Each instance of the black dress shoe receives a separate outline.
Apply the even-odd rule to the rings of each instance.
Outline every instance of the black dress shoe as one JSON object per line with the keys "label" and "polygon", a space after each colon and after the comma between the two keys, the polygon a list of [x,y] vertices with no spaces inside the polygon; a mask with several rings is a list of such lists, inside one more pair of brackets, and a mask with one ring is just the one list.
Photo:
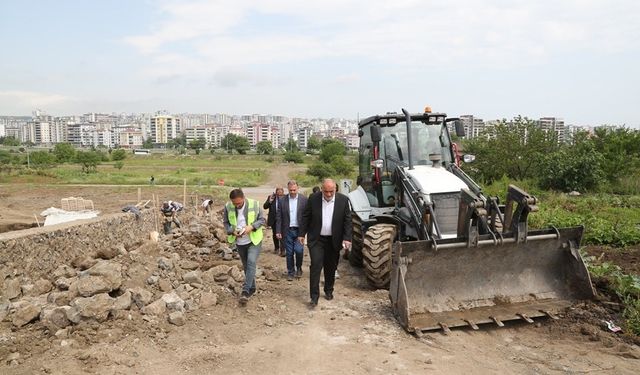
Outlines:
{"label": "black dress shoe", "polygon": [[316,298],[312,298],[309,303],[309,305],[311,308],[315,308],[318,304],[318,299]]}
{"label": "black dress shoe", "polygon": [[327,292],[329,293],[325,293],[325,299],[328,300],[332,300],[334,298],[332,292]]}

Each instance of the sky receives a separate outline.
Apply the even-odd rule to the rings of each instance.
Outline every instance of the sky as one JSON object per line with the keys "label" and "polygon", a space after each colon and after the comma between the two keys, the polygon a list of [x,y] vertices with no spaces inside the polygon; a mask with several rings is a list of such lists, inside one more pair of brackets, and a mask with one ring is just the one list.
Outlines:
{"label": "sky", "polygon": [[535,118],[551,116],[563,118],[568,125],[623,125],[640,128],[640,2],[635,0],[451,0],[447,1],[413,0],[380,1],[376,0],[239,0],[202,1],[152,0],[0,0],[0,115],[30,115],[36,108],[55,116],[93,112],[110,113],[154,112],[161,109],[174,113],[274,114],[292,117],[321,118],[340,117],[354,119],[403,109],[419,113],[426,105],[452,116],[471,114],[486,120],[524,116]]}

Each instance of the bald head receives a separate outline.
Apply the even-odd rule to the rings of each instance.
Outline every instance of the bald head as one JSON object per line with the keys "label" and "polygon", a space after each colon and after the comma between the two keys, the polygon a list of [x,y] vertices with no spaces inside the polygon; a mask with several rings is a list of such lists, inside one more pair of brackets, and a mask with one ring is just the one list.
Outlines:
{"label": "bald head", "polygon": [[322,190],[323,196],[326,201],[331,201],[333,198],[336,192],[336,183],[332,179],[326,178],[328,179],[323,180],[322,186]]}

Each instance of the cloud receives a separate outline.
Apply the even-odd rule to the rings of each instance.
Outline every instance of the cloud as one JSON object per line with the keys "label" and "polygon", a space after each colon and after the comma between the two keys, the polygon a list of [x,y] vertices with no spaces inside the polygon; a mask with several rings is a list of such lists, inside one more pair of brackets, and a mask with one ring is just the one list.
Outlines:
{"label": "cloud", "polygon": [[123,40],[148,57],[149,67],[146,72],[155,77],[169,77],[205,75],[226,86],[243,79],[226,79],[234,75],[224,71],[229,66],[242,66],[244,71],[265,64],[313,63],[321,60],[362,59],[362,65],[375,62],[402,68],[415,69],[452,65],[458,66],[473,65],[505,67],[540,64],[556,55],[578,51],[594,54],[613,54],[633,46],[637,48],[640,32],[635,22],[640,16],[640,3],[629,1],[607,2],[592,0],[538,1],[486,1],[462,0],[443,3],[432,1],[403,0],[394,2],[354,0],[334,0],[302,2],[290,0],[237,1],[224,0],[220,1],[164,1],[157,10],[157,20],[147,34],[128,36]]}
{"label": "cloud", "polygon": [[2,111],[2,107],[9,108],[16,108],[28,112],[37,108],[45,108],[51,106],[63,105],[75,100],[74,98],[65,95],[44,93],[28,91],[0,91],[0,112]]}

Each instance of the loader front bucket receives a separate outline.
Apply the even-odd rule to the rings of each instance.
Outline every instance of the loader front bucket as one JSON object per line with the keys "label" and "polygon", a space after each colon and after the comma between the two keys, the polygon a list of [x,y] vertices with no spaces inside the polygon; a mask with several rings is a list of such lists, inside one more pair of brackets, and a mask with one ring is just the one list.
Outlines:
{"label": "loader front bucket", "polygon": [[595,295],[588,272],[578,250],[584,227],[529,231],[525,242],[517,243],[515,239],[505,238],[497,242],[485,238],[480,240],[477,247],[467,247],[467,243],[453,240],[438,241],[436,247],[432,241],[397,242],[394,246],[394,253],[390,290],[394,313],[403,327],[410,332],[440,329],[447,331],[450,327],[467,326],[477,329],[478,325],[489,323],[501,326],[503,321],[522,320],[533,322],[532,318],[542,316],[557,318],[555,314],[567,307],[577,300],[590,299]]}

